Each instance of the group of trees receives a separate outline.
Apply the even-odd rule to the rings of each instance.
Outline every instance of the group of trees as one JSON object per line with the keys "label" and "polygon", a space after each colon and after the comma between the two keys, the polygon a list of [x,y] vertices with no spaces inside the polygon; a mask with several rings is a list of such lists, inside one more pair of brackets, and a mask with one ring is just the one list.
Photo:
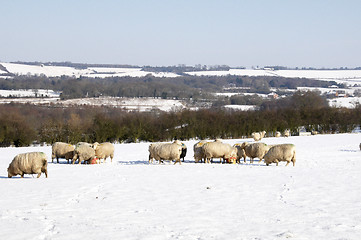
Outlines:
{"label": "group of trees", "polygon": [[291,129],[295,134],[299,126],[303,126],[308,130],[315,130],[326,133],[343,132],[348,132],[361,124],[361,106],[354,109],[341,109],[328,107],[323,98],[315,93],[298,93],[281,101],[273,101],[263,104],[260,111],[230,111],[219,108],[214,108],[195,111],[184,110],[177,112],[162,112],[156,111],[147,113],[133,112],[127,112],[120,109],[105,107],[76,107],[64,108],[56,106],[50,107],[45,107],[30,105],[20,105],[14,104],[0,105],[0,146],[7,146],[12,145],[19,146],[25,146],[37,142],[50,144],[57,141],[75,143],[80,141],[95,142],[102,142],[107,141],[118,142],[157,141],[169,141],[176,138],[182,140],[194,138],[238,138],[249,137],[253,131],[266,130],[269,134],[286,129]]}
{"label": "group of trees", "polygon": [[148,76],[136,78],[132,77],[89,78],[58,77],[50,78],[43,76],[15,76],[11,79],[0,79],[0,89],[8,90],[15,89],[49,89],[62,92],[62,98],[67,99],[73,98],[105,96],[124,97],[155,97],[185,99],[207,99],[212,98],[211,93],[224,91],[224,87],[230,92],[235,91],[239,91],[239,88],[247,88],[243,91],[254,92],[269,93],[271,88],[283,88],[294,89],[298,87],[328,87],[336,82],[316,81],[317,80],[274,77],[220,76],[209,77],[185,76],[174,78],[158,78],[148,75]]}

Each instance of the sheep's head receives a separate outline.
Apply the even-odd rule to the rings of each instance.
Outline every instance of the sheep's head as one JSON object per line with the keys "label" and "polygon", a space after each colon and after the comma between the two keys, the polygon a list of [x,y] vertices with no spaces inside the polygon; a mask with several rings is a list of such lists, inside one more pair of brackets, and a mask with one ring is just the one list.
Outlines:
{"label": "sheep's head", "polygon": [[244,142],[240,145],[241,149],[243,149],[250,143],[246,142]]}
{"label": "sheep's head", "polygon": [[226,159],[227,160],[237,158],[237,148],[235,148],[233,147],[231,151],[223,157]]}
{"label": "sheep's head", "polygon": [[8,174],[8,178],[10,178],[15,175],[11,173],[10,168],[10,167],[7,168]]}
{"label": "sheep's head", "polygon": [[92,146],[92,147],[95,151],[96,149],[100,144],[97,142],[95,142]]}

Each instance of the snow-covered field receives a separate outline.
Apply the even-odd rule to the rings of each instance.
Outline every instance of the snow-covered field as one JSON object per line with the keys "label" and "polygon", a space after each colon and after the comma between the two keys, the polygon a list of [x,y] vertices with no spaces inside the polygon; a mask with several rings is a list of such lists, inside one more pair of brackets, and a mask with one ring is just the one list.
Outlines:
{"label": "snow-covered field", "polygon": [[197,76],[225,76],[229,75],[242,76],[274,76],[296,78],[308,78],[322,80],[330,81],[334,81],[338,83],[345,83],[350,85],[359,84],[361,83],[361,70],[272,70],[274,71],[268,70],[256,69],[258,70],[250,69],[231,69],[227,71],[207,71],[191,72],[187,72],[187,74]]}
{"label": "snow-covered field", "polygon": [[71,99],[58,102],[59,103],[66,106],[75,105],[79,105],[80,102],[81,105],[102,106],[111,106],[119,108],[123,108],[127,110],[136,110],[141,112],[144,111],[150,111],[153,109],[158,109],[164,111],[179,110],[185,108],[185,106],[182,101],[178,100],[165,99],[145,98],[131,98],[109,97],[101,97],[97,98],[93,98]]}
{"label": "snow-covered field", "polygon": [[56,92],[52,90],[40,89],[20,89],[18,90],[0,90],[0,97],[11,97],[9,96],[16,97],[42,97],[59,98],[60,96],[60,92]]}
{"label": "snow-covered field", "polygon": [[225,105],[224,108],[229,109],[235,110],[248,111],[253,110],[257,110],[259,107],[255,105]]}
{"label": "snow-covered field", "polygon": [[[79,69],[71,67],[54,66],[40,65],[30,65],[14,63],[10,63],[0,62],[0,65],[4,66],[9,73],[20,75],[44,75],[48,77],[67,76],[72,76],[79,77],[79,76],[96,78],[115,77],[131,76],[132,77],[143,77],[149,74],[153,75],[156,77],[175,77],[180,76],[174,73],[160,72],[150,72],[144,71],[140,68],[100,68],[92,67],[85,69]],[[5,71],[1,71],[0,73],[6,73]]]}
{"label": "snow-covered field", "polygon": [[[79,69],[70,67],[39,65],[32,65],[13,63],[0,62],[0,65],[4,66],[9,73],[21,75],[44,75],[49,77],[62,76],[62,75],[80,77],[78,76],[91,77],[98,77],[100,78],[116,76],[123,77],[121,76],[143,77],[149,74],[158,77],[178,77],[178,74],[167,72],[152,72],[144,71],[140,68],[117,68],[95,67],[91,67],[84,69]],[[227,71],[204,71],[186,72],[186,74],[196,76],[225,76],[229,75],[244,76],[275,76],[297,78],[308,78],[331,81],[335,81],[338,83],[346,83],[350,85],[361,84],[361,70],[275,70],[253,69],[231,69]],[[6,74],[7,72],[0,70],[0,74]]]}
{"label": "snow-covered field", "polygon": [[[42,105],[57,104],[62,105],[66,107],[73,106],[106,106],[110,107],[121,108],[128,111],[137,111],[142,112],[146,111],[148,112],[153,110],[170,111],[177,111],[186,108],[186,106],[183,101],[179,100],[165,99],[143,98],[130,98],[110,97],[88,98],[82,98],[65,100],[61,100],[57,97],[47,98],[29,98],[25,97],[19,98],[0,98],[0,104],[17,103],[28,103],[36,105]],[[1,90],[0,95],[1,97]]]}
{"label": "snow-covered field", "polygon": [[361,97],[343,97],[345,98],[340,98],[328,99],[328,102],[331,107],[336,107],[355,108],[355,107],[360,105],[361,103]]}
{"label": "snow-covered field", "polygon": [[[354,134],[324,135],[282,138],[263,138],[266,144],[285,143],[294,143],[297,148],[297,165],[285,167],[283,161],[278,167],[274,165],[266,166],[262,163],[229,165],[216,163],[212,164],[195,164],[192,159],[192,146],[197,141],[185,141],[188,148],[186,160],[182,165],[164,164],[148,165],[148,143],[116,144],[114,163],[95,165],[67,165],[64,160],[59,164],[51,164],[51,147],[0,148],[0,190],[2,194],[0,201],[0,239],[168,239],[361,239],[361,166],[359,145],[361,137],[360,133]],[[49,178],[42,177],[37,179],[28,174],[24,179],[17,177],[8,179],[6,168],[16,154],[30,151],[44,151],[49,157]],[[226,140],[231,144],[245,140]]]}

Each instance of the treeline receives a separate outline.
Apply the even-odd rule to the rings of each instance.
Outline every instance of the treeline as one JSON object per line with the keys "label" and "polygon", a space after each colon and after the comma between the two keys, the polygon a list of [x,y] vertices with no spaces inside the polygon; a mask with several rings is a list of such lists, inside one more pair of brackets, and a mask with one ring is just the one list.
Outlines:
{"label": "treeline", "polygon": [[[75,143],[80,141],[95,142],[102,142],[106,141],[117,142],[160,141],[168,141],[176,138],[182,140],[197,138],[201,139],[210,138],[238,138],[249,137],[253,131],[267,130],[268,134],[289,129],[295,134],[300,126],[304,126],[308,131],[316,130],[322,133],[349,132],[361,123],[361,107],[353,109],[345,109],[331,108],[324,104],[324,99],[314,93],[299,94],[288,98],[285,102],[272,102],[264,105],[260,111],[231,111],[215,108],[205,110],[193,111],[186,110],[178,112],[152,112],[148,113],[128,112],[108,107],[54,108],[26,105],[18,105],[12,104],[0,106],[0,145],[5,147],[10,145],[21,146],[26,146],[35,142],[40,143],[44,142],[50,144],[57,141]],[[319,104],[312,104],[311,101],[317,101]]]}
{"label": "treeline", "polygon": [[31,62],[17,61],[15,62],[11,62],[11,63],[28,65],[37,66],[43,66],[41,65],[48,66],[56,66],[71,67],[79,69],[86,69],[92,67],[112,68],[141,68],[138,66],[126,64],[95,64],[79,63],[75,63],[67,61],[65,62],[37,62],[39,61]]}
{"label": "treeline", "polygon": [[61,98],[66,99],[88,97],[106,96],[121,97],[154,97],[184,99],[197,99],[212,98],[208,93],[221,92],[226,88],[228,92],[236,91],[240,91],[239,88],[246,88],[245,92],[252,92],[269,93],[271,88],[295,89],[298,87],[327,87],[336,84],[335,82],[320,81],[301,78],[285,78],[273,76],[274,77],[223,76],[203,77],[191,76],[185,76],[174,78],[158,78],[148,75],[148,76],[136,78],[132,77],[112,77],[103,79],[101,78],[84,78],[60,77],[50,78],[43,76],[16,76],[11,79],[0,79],[0,89],[8,90],[15,89],[49,89],[62,92]]}

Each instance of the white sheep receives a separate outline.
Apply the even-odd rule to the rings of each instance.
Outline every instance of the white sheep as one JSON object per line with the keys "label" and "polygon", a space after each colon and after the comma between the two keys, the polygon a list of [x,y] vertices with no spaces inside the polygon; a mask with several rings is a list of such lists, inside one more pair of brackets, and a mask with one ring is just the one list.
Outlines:
{"label": "white sheep", "polygon": [[181,165],[180,156],[182,152],[182,144],[180,141],[176,140],[172,143],[165,143],[151,144],[149,147],[150,154],[149,155],[149,159],[153,158],[159,161],[160,164],[163,160],[171,160],[169,161],[175,160],[175,165],[178,161]]}
{"label": "white sheep", "polygon": [[85,142],[78,142],[75,146],[75,148],[82,146],[88,146],[92,148],[94,148],[94,144],[92,144]]}
{"label": "white sheep", "polygon": [[67,143],[61,142],[55,142],[52,146],[52,163],[55,158],[57,159],[57,163],[59,163],[59,158],[65,158],[69,164],[69,160],[73,158],[74,151],[75,147],[72,145]]}
{"label": "white sheep", "polygon": [[202,161],[205,157],[204,153],[203,148],[202,148],[205,143],[207,143],[207,141],[206,140],[202,140],[198,142],[199,143],[194,144],[193,148],[194,154],[194,159],[197,164],[200,160],[201,163]]}
{"label": "white sheep", "polygon": [[245,154],[244,155],[244,162],[246,162],[246,157],[247,155],[250,159],[250,163],[253,163],[253,159],[256,158],[260,159],[259,163],[260,162],[261,162],[265,155],[271,147],[264,143],[254,143],[250,144],[246,142],[243,142],[240,147],[240,148],[244,150]]}
{"label": "white sheep", "polygon": [[86,145],[81,145],[75,147],[73,159],[72,164],[74,164],[77,159],[80,165],[83,160],[85,164],[87,162],[89,163],[94,157],[95,159],[95,152],[94,148],[91,147]]}
{"label": "white sheep", "polygon": [[264,139],[264,137],[266,133],[266,131],[261,131],[263,132],[254,132],[253,131],[252,136],[255,141],[260,141],[263,137]]}
{"label": "white sheep", "polygon": [[246,155],[244,149],[242,148],[242,144],[238,143],[234,144],[233,147],[235,147],[237,150],[237,157],[236,162],[239,163],[240,163],[240,159],[243,158],[244,158],[244,162],[246,162]]}
{"label": "white sheep", "polygon": [[284,132],[284,137],[288,137],[292,134],[290,134],[290,130],[286,129]]}
{"label": "white sheep", "polygon": [[275,137],[279,138],[277,137],[281,137],[281,132],[277,131],[276,130]]}
{"label": "white sheep", "polygon": [[293,166],[295,166],[296,158],[296,149],[295,145],[291,144],[279,144],[281,145],[276,145],[270,148],[266,155],[264,156],[265,162],[267,166],[272,163],[276,163],[277,167],[279,162],[280,161],[287,161],[286,167],[291,161],[293,164]]}
{"label": "white sheep", "polygon": [[203,148],[206,163],[210,163],[212,158],[219,158],[221,159],[221,163],[223,158],[223,162],[228,161],[226,162],[236,163],[237,155],[237,149],[228,144],[220,142],[221,141],[215,141],[213,142],[209,142],[204,144],[202,148]]}
{"label": "white sheep", "polygon": [[157,146],[162,144],[164,143],[151,143],[148,148],[149,154],[149,163],[153,163],[153,159],[155,159],[156,154],[156,150],[155,150]]}
{"label": "white sheep", "polygon": [[114,145],[109,142],[100,143],[96,142],[93,144],[95,150],[95,154],[96,156],[99,160],[100,163],[102,158],[103,160],[104,158],[104,163],[106,160],[106,158],[110,157],[112,163],[112,160],[114,156]]}
{"label": "white sheep", "polygon": [[13,176],[20,175],[22,179],[23,178],[25,173],[26,174],[38,174],[37,177],[38,178],[40,177],[41,173],[45,173],[46,178],[48,177],[47,168],[47,157],[45,153],[41,152],[31,152],[29,153],[24,153],[16,155],[10,164],[7,170],[8,172],[8,177],[10,178]]}

